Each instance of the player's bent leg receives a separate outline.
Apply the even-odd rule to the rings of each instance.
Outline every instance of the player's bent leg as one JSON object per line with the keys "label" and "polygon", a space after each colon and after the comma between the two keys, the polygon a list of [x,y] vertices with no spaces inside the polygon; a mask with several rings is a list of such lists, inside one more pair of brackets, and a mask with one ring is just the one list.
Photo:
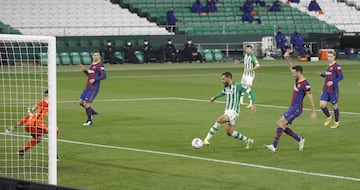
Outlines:
{"label": "player's bent leg", "polygon": [[248,96],[249,100],[249,105],[245,108],[251,108],[252,107],[252,103],[253,103],[251,99],[250,93],[252,85],[250,84],[245,85],[247,86],[247,88],[246,92]]}
{"label": "player's bent leg", "polygon": [[230,119],[229,116],[224,114],[225,115],[220,116],[216,121],[214,125],[210,128],[208,133],[203,142],[204,142],[204,145],[210,145],[210,140],[213,136],[218,130],[218,129],[221,125],[221,124],[229,122]]}
{"label": "player's bent leg", "polygon": [[249,138],[246,136],[235,130],[234,131],[234,126],[229,124],[227,124],[226,127],[227,135],[239,140],[244,141],[246,144],[245,149],[250,149],[254,143],[254,140]]}
{"label": "player's bent leg", "polygon": [[288,124],[288,120],[283,116],[277,121],[277,125],[276,134],[274,138],[273,144],[265,145],[262,146],[267,150],[271,151],[271,152],[275,153],[278,145],[278,143],[282,134],[284,129],[285,129],[287,124]]}
{"label": "player's bent leg", "polygon": [[42,141],[42,134],[30,134],[32,135],[32,139],[29,140],[19,152],[20,159],[21,157],[22,159],[24,155],[26,151],[27,151],[31,148],[35,146]]}
{"label": "player's bent leg", "polygon": [[320,107],[322,111],[327,118],[324,123],[324,126],[327,126],[331,123],[332,119],[332,118],[328,109],[326,105],[327,105],[327,101],[321,100],[320,101]]}

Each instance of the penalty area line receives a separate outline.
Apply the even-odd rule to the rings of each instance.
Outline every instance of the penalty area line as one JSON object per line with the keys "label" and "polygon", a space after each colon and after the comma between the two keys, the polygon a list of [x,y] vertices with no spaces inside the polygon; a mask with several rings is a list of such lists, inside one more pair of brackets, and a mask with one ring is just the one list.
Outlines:
{"label": "penalty area line", "polygon": [[60,139],[57,141],[65,143],[81,145],[88,146],[103,148],[121,150],[137,152],[153,154],[168,156],[182,158],[198,160],[226,164],[233,165],[242,166],[261,169],[277,171],[283,172],[290,173],[305,175],[321,177],[339,179],[352,181],[356,181],[360,182],[360,178],[356,178],[352,177],[342,176],[312,172],[297,170],[280,168],[269,166],[253,164],[233,161],[224,160],[209,158],[204,157],[194,156],[183,154],[165,152],[148,150],[133,148],[124,147],[107,145],[100,144],[96,144],[83,142],[67,140],[62,140]]}

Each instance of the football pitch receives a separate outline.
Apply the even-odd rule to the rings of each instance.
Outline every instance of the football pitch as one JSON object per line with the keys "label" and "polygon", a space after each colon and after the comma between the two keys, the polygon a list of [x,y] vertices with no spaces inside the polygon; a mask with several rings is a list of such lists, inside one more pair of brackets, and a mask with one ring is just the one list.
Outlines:
{"label": "football pitch", "polygon": [[[242,66],[230,63],[182,64],[118,65],[105,65],[108,78],[101,83],[100,92],[91,106],[100,114],[95,116],[93,126],[82,127],[82,123],[86,120],[85,113],[78,103],[79,96],[85,85],[86,77],[76,66],[58,66],[58,127],[60,131],[58,145],[58,153],[62,160],[58,164],[58,184],[83,189],[153,189],[157,190],[182,189],[253,189],[257,190],[300,189],[326,190],[331,189],[359,189],[360,185],[360,118],[359,103],[360,87],[358,86],[360,67],[359,62],[340,61],[344,75],[344,80],[340,82],[340,126],[337,130],[322,126],[326,117],[319,110],[319,98],[324,80],[316,75],[316,71],[325,71],[326,62],[301,63],[304,67],[304,74],[310,83],[316,104],[318,120],[314,123],[310,119],[309,102],[306,96],[304,100],[304,110],[301,116],[294,121],[292,129],[306,139],[304,151],[299,153],[297,143],[284,133],[275,154],[262,149],[262,145],[272,143],[275,134],[276,122],[287,109],[290,104],[294,80],[284,61],[261,61],[262,67],[257,70],[254,86],[257,103],[257,113],[253,114],[242,105],[240,117],[236,121],[236,130],[256,140],[253,149],[246,150],[243,142],[227,136],[222,126],[212,139],[211,146],[193,150],[191,140],[196,137],[204,138],[218,116],[223,115],[225,96],[211,104],[209,99],[223,89],[220,79],[220,73],[227,71],[233,72],[234,81],[241,81]],[[330,104],[329,109],[333,115]]]}

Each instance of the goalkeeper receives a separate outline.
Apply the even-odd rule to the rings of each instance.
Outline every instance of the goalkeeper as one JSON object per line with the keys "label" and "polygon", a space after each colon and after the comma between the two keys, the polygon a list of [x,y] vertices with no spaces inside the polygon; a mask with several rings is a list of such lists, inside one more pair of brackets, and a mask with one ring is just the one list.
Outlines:
{"label": "goalkeeper", "polygon": [[[24,146],[19,152],[19,157],[23,157],[26,151],[35,146],[42,141],[42,137],[43,135],[48,133],[48,124],[44,124],[43,120],[46,118],[48,111],[48,90],[44,91],[44,95],[43,99],[37,102],[33,108],[28,110],[28,114],[23,118],[20,120],[16,126],[9,129],[5,132],[9,133],[14,130],[20,126],[25,125],[25,131],[31,134],[32,137]],[[57,131],[57,136],[58,134],[58,129]]]}

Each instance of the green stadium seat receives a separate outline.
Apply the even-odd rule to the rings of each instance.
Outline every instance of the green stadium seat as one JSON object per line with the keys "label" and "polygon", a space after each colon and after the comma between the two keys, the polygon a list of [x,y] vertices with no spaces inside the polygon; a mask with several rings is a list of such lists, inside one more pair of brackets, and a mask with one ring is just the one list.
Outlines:
{"label": "green stadium seat", "polygon": [[59,65],[61,64],[61,61],[58,53],[56,53],[56,64]]}
{"label": "green stadium seat", "polygon": [[77,64],[81,64],[81,58],[79,53],[77,52],[70,52],[70,56],[72,61],[72,64],[77,65]]}
{"label": "green stadium seat", "polygon": [[89,52],[81,52],[80,55],[81,56],[81,60],[82,64],[89,64],[93,61],[92,60],[91,56]]}
{"label": "green stadium seat", "polygon": [[114,55],[118,58],[123,59],[124,61],[124,56],[122,52],[118,51],[116,51]]}
{"label": "green stadium seat", "polygon": [[223,60],[223,56],[221,51],[218,49],[214,49],[212,52],[214,56],[214,59],[217,61],[222,61]]}
{"label": "green stadium seat", "polygon": [[69,65],[71,64],[71,60],[70,56],[68,52],[61,52],[59,55],[61,62],[62,65]]}
{"label": "green stadium seat", "polygon": [[214,60],[213,55],[211,51],[207,49],[206,49],[203,51],[204,57],[205,60],[210,62]]}
{"label": "green stadium seat", "polygon": [[40,55],[40,61],[41,65],[45,65],[44,66],[48,65],[48,54],[46,53],[40,53],[39,57]]}
{"label": "green stadium seat", "polygon": [[138,59],[140,62],[141,63],[145,62],[144,61],[143,54],[141,51],[135,51],[135,54]]}

